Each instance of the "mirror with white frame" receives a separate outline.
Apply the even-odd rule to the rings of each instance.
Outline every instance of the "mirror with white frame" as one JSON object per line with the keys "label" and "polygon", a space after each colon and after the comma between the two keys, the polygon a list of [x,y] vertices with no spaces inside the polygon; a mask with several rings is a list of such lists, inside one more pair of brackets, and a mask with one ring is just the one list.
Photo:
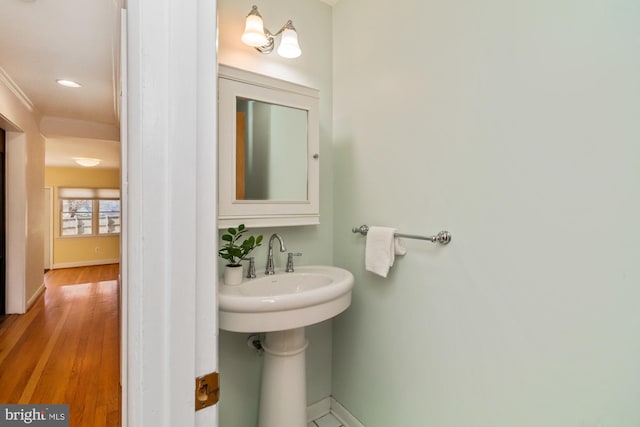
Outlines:
{"label": "mirror with white frame", "polygon": [[319,153],[318,90],[231,67],[219,65],[219,151],[218,226],[224,228],[242,223],[248,226],[259,227],[319,224]]}

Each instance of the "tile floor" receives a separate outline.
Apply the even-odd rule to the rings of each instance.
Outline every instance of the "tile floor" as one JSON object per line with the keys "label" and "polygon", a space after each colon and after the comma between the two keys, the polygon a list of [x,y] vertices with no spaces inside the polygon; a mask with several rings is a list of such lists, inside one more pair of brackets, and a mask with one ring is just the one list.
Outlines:
{"label": "tile floor", "polygon": [[336,418],[331,414],[327,414],[309,423],[307,427],[344,427],[344,425]]}

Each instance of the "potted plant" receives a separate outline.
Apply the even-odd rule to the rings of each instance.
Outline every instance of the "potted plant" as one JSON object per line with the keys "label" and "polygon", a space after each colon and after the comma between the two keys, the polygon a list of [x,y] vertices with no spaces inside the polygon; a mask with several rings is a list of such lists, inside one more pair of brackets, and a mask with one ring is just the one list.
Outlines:
{"label": "potted plant", "polygon": [[[223,234],[221,239],[225,242],[218,252],[220,257],[227,261],[224,274],[224,280],[226,285],[236,285],[242,283],[242,267],[241,263],[256,247],[260,246],[263,239],[262,234],[256,237],[252,236],[244,237],[248,230],[243,223],[236,228],[232,227],[227,229],[227,233]],[[244,238],[241,243],[239,241]]]}

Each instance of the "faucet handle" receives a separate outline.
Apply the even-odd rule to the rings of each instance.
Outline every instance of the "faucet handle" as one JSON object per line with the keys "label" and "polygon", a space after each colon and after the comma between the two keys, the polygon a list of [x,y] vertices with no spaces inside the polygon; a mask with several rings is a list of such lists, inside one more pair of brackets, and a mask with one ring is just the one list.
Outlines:
{"label": "faucet handle", "polygon": [[302,256],[302,253],[293,253],[289,252],[288,255],[286,270],[284,271],[289,272],[294,272],[294,268],[293,257],[296,256]]}
{"label": "faucet handle", "polygon": [[248,257],[249,263],[249,265],[246,278],[250,278],[251,279],[256,278],[255,263],[255,259],[254,257],[250,257],[249,259]]}

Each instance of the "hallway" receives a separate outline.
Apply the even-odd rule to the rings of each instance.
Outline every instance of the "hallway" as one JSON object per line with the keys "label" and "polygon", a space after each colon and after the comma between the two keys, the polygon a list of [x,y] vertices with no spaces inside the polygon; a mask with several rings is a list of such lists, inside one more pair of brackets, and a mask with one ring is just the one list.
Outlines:
{"label": "hallway", "polygon": [[119,347],[118,293],[117,282],[119,264],[51,270],[45,276],[46,290],[26,315],[0,316],[0,403],[70,404],[70,426],[120,426]]}

